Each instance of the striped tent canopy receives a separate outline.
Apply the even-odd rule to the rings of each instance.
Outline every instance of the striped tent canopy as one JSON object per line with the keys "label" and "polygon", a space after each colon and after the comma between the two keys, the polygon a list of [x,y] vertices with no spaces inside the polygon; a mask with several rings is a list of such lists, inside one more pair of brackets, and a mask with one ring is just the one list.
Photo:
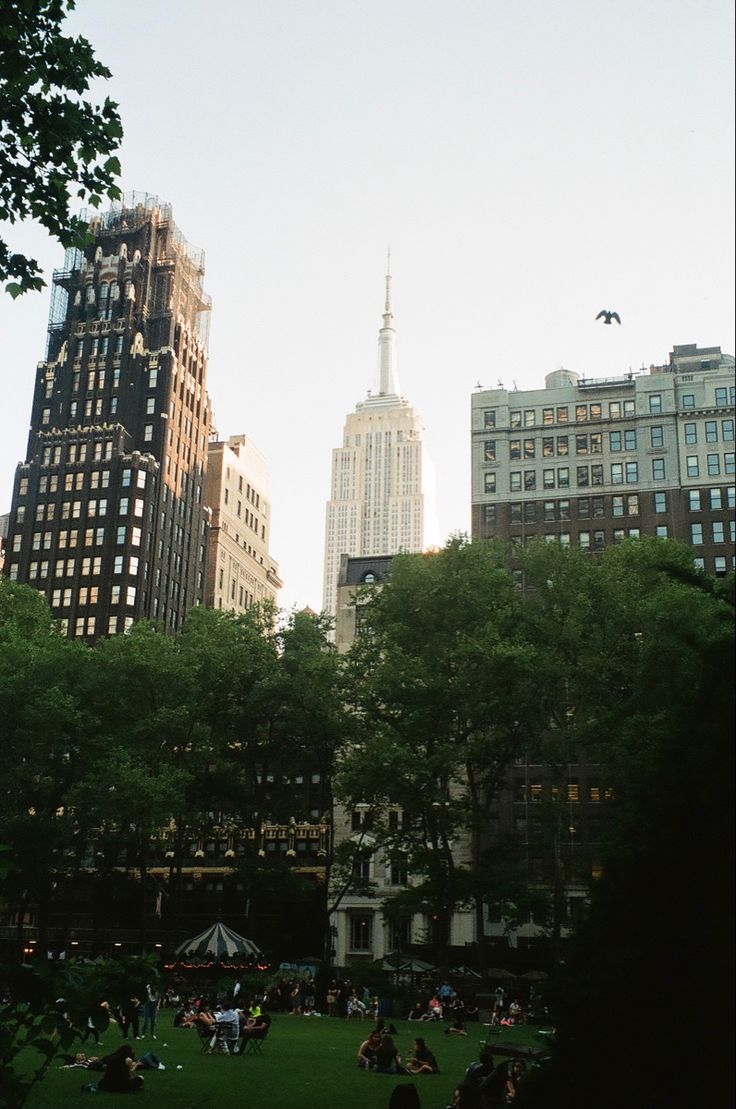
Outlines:
{"label": "striped tent canopy", "polygon": [[175,951],[179,957],[201,961],[221,962],[235,959],[241,962],[258,962],[265,961],[261,952],[254,943],[218,921],[198,935],[185,941]]}

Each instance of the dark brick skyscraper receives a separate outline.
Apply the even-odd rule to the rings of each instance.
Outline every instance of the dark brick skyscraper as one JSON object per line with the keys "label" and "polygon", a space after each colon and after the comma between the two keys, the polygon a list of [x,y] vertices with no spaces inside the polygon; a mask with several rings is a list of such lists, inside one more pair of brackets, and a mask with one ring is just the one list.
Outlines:
{"label": "dark brick skyscraper", "polygon": [[120,632],[145,616],[173,631],[202,596],[206,532],[203,492],[211,414],[206,388],[207,342],[210,301],[202,287],[204,255],[189,246],[173,222],[171,207],[146,194],[132,194],[109,212],[91,219],[92,243],[83,251],[68,249],[63,270],[54,272],[46,360],[38,364],[26,460],[17,468],[10,519],[5,574],[44,593],[69,635],[93,638]]}

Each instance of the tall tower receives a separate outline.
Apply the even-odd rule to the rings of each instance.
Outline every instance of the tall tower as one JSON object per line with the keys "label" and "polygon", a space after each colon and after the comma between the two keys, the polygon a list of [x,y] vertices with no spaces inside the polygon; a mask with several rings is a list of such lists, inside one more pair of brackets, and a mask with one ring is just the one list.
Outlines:
{"label": "tall tower", "polygon": [[379,392],[370,394],[346,418],[342,446],[333,450],[331,495],[326,512],[323,609],[335,616],[337,604],[337,582],[342,555],[389,555],[401,552],[417,552],[423,550],[425,505],[423,486],[423,426],[419,415],[399,393],[391,296],[391,272],[385,278],[385,301],[382,324],[379,333]]}
{"label": "tall tower", "polygon": [[16,469],[5,574],[44,593],[67,634],[91,639],[124,631],[144,616],[159,621],[166,630],[176,630],[191,607],[202,602],[207,528],[203,498],[211,406],[206,390],[207,342],[210,300],[203,290],[204,254],[188,245],[173,221],[171,208],[156,197],[135,193],[90,221],[90,246],[66,251],[64,268],[53,275],[46,359],[38,364],[26,458]]}

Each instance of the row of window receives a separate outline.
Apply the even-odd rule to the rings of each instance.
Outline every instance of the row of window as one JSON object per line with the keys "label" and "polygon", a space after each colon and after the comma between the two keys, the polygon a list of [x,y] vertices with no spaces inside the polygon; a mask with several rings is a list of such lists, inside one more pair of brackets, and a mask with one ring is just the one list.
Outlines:
{"label": "row of window", "polygon": [[[601,518],[606,517],[606,497],[600,496],[580,497],[573,502],[568,499],[543,501],[513,502],[508,503],[509,521],[513,523],[526,522],[535,523],[540,518],[547,521],[572,519],[572,504],[576,505],[576,519]],[[687,494],[687,505],[690,512],[703,511],[706,497],[711,511],[720,511],[725,507],[729,509],[736,507],[736,487],[732,486],[725,489],[715,488],[707,490],[689,490]],[[640,494],[623,494],[610,496],[610,516],[635,516],[640,514]],[[668,512],[668,495],[666,491],[652,493],[652,506],[655,513],[662,514]],[[500,505],[494,504],[483,505],[484,524],[493,525],[498,523]]]}
{"label": "row of window", "polygon": [[[136,586],[128,586],[112,585],[110,593],[110,605],[117,605],[122,604],[132,608],[136,602],[137,590]],[[72,588],[52,589],[50,606],[55,609],[71,607],[74,597]],[[99,597],[99,587],[95,586],[79,588],[77,599],[78,605],[92,605],[98,603]]]}
{"label": "row of window", "polygon": [[[509,471],[509,492],[534,491],[539,487],[543,489],[570,489],[571,479],[570,467],[545,468],[541,473],[541,486],[538,486],[539,475],[536,469]],[[609,464],[609,485],[637,484],[640,480],[640,465],[638,461]],[[604,464],[593,464],[574,467],[575,486],[582,488],[606,485]],[[736,474],[736,455],[732,452],[726,452],[722,455],[716,453],[708,454],[705,461],[708,476]],[[667,468],[665,458],[652,458],[650,462],[650,476],[653,481],[667,481]],[[486,471],[483,476],[485,493],[498,493],[498,476],[496,471]],[[699,456],[686,456],[686,472],[688,477],[699,477],[701,473]]]}
{"label": "row of window", "polygon": [[[637,431],[633,429],[608,432],[608,449],[614,453],[637,450]],[[582,434],[573,436],[576,455],[603,454],[603,433]],[[570,452],[570,435],[542,437],[541,457],[567,456]],[[535,459],[538,439],[534,438],[509,440],[509,460]],[[664,426],[654,425],[649,428],[649,446],[654,449],[664,448]],[[704,423],[705,443],[719,442],[719,421],[711,420]],[[484,445],[484,462],[494,462],[498,460],[498,445],[496,440],[485,440]],[[732,442],[734,438],[734,419],[721,420],[720,438],[725,442]],[[685,422],[684,429],[685,444],[691,445],[698,444],[698,424]]]}
{"label": "row of window", "polygon": [[[76,637],[91,637],[97,634],[97,618],[93,616],[78,617],[70,629],[70,620],[64,617],[60,621],[61,634],[67,636],[71,633]],[[128,632],[134,622],[133,616],[121,617],[114,615],[108,618],[107,634],[112,636],[120,632]]]}
{"label": "row of window", "polygon": [[[604,407],[601,402],[575,404],[544,407],[541,411],[541,424],[545,426],[571,422],[579,423],[604,419]],[[510,410],[509,423],[510,428],[535,427],[539,422],[536,408]],[[634,399],[608,401],[607,415],[610,420],[636,416],[636,405]],[[736,404],[736,387],[717,387],[714,392],[715,405],[720,407]],[[649,414],[654,415],[660,414],[664,411],[662,393],[648,393],[647,397]],[[497,408],[484,409],[484,428],[497,428]],[[696,408],[696,394],[686,393],[680,397],[680,407],[686,410]]]}

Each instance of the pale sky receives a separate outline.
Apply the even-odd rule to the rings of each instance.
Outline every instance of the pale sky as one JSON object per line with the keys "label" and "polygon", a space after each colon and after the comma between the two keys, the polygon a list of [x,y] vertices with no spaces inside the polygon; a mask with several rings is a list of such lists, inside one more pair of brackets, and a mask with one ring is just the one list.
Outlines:
{"label": "pale sky", "polygon": [[[114,76],[98,90],[118,101],[126,133],[121,153],[124,189],[152,192],[173,205],[175,220],[187,239],[206,253],[205,289],[213,296],[208,383],[220,438],[245,432],[265,455],[272,480],[272,554],[281,565],[283,606],[321,608],[324,522],[333,447],[340,445],[345,415],[375,386],[386,250],[390,243],[401,390],[422,415],[436,469],[440,538],[470,529],[469,400],[475,386],[541,387],[545,373],[562,365],[589,376],[607,376],[666,360],[673,344],[717,345],[734,354],[733,14],[730,0],[624,0],[613,6],[582,0],[188,0],[80,0],[68,29],[86,35]],[[0,513],[9,510],[15,464],[25,455],[35,363],[44,357],[49,290],[14,301],[0,295],[0,371],[6,385],[0,417]],[[63,250],[37,229],[1,226],[14,248],[31,250],[49,276],[63,261]],[[618,310],[623,325],[607,327],[593,319],[602,307]]]}

